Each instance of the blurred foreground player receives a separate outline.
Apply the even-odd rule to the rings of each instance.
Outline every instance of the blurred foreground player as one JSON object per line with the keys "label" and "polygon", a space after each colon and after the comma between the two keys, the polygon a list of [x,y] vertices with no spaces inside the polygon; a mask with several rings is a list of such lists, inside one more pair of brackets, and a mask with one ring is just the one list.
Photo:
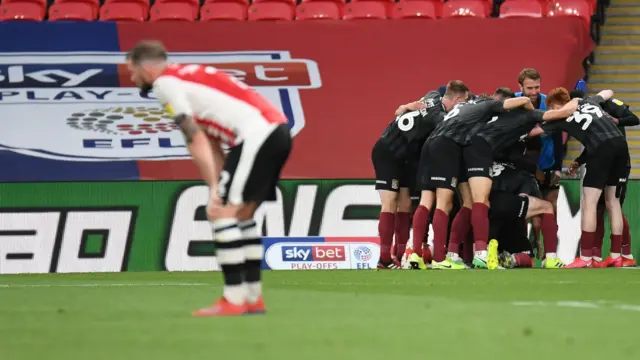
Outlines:
{"label": "blurred foreground player", "polygon": [[[596,240],[593,250],[593,258],[592,267],[600,268],[607,267],[631,267],[636,266],[636,262],[632,255],[631,244],[631,237],[628,220],[623,212],[623,229],[622,244],[612,243],[610,251],[611,255],[602,262],[602,246],[604,234],[604,220],[605,202],[603,193],[600,198],[598,205]],[[626,136],[625,126],[635,126],[640,124],[640,119],[630,110],[628,105],[617,99],[610,99],[601,104],[604,111],[612,117],[608,117],[613,123],[617,125],[622,134]],[[569,169],[570,175],[575,175],[578,167],[586,163],[588,155],[585,148],[578,158],[572,163]],[[627,182],[622,185],[620,196],[620,202],[623,206],[626,193]],[[570,98],[583,98],[585,93],[579,90],[575,90],[570,93]]]}
{"label": "blurred foreground player", "polygon": [[[417,172],[421,149],[426,139],[435,127],[443,121],[445,113],[438,93],[432,90],[421,101],[409,104],[404,108],[404,112],[390,123],[374,146],[372,152],[372,160],[376,175],[376,189],[379,193],[382,205],[379,222],[379,233],[381,245],[381,253],[378,268],[383,269],[399,269],[401,265],[397,259],[402,258],[406,249],[406,244],[409,238],[411,201],[410,196],[411,191],[415,186]],[[392,259],[390,254],[394,233],[396,237],[396,258]],[[420,249],[422,244],[418,242]]]}
{"label": "blurred foreground player", "polygon": [[[583,181],[582,222],[581,251],[580,257],[566,267],[573,268],[583,268],[592,266],[593,251],[597,227],[597,211],[598,201],[604,190],[605,202],[611,223],[612,243],[622,243],[623,221],[620,200],[622,184],[626,183],[630,172],[629,152],[625,137],[611,121],[600,105],[614,96],[611,90],[603,90],[596,96],[581,99],[577,98],[571,100],[568,91],[563,88],[557,88],[552,91],[547,98],[547,105],[550,110],[545,115],[545,121],[550,117],[554,120],[546,121],[538,133],[545,132],[565,131],[585,146],[588,156],[589,170],[586,174]],[[549,114],[557,112],[558,116]]]}
{"label": "blurred foreground player", "polygon": [[[207,215],[212,224],[217,252],[217,259],[222,269],[225,284],[222,297],[212,306],[194,312],[194,316],[230,316],[265,312],[262,291],[260,268],[263,254],[263,247],[253,216],[256,209],[263,201],[275,200],[275,189],[281,170],[291,151],[292,142],[286,118],[279,110],[260,95],[243,83],[211,66],[168,64],[166,51],[161,43],[154,41],[140,41],[127,55],[128,66],[133,81],[144,91],[153,90],[158,99],[174,117],[174,121],[182,129],[188,149],[210,190],[210,195],[207,207]],[[226,158],[221,147],[224,143],[231,148]]]}

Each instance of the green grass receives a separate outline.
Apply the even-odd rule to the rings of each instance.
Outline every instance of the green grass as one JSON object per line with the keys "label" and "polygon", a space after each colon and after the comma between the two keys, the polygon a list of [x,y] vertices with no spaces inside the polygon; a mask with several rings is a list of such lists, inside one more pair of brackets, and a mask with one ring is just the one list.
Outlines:
{"label": "green grass", "polygon": [[[556,358],[584,360],[623,357],[629,359],[640,358],[640,271],[612,269],[575,270],[451,271],[347,271],[269,272],[265,274],[268,315],[232,318],[192,318],[191,311],[208,304],[220,294],[220,275],[211,273],[132,273],[77,275],[38,275],[0,276],[0,358],[9,360],[106,359],[228,359],[232,360],[295,359],[356,360],[414,358],[518,360]],[[514,302],[529,302],[519,306]]]}

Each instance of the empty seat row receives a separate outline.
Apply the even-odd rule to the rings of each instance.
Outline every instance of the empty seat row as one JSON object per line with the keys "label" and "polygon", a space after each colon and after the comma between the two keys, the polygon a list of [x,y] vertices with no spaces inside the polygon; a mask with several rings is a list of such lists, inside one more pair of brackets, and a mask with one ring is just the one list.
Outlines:
{"label": "empty seat row", "polygon": [[[294,8],[297,2],[303,3],[320,1],[321,2],[329,1],[344,5],[346,0],[247,0],[204,0],[204,4],[222,2],[233,2],[249,6],[251,3],[255,4],[265,2],[281,2],[289,4]],[[45,14],[47,9],[48,0],[0,0],[0,5],[5,5],[18,2],[22,3],[26,2],[38,4],[42,7],[41,13]],[[136,3],[143,8],[143,12],[148,12],[151,5],[149,0],[103,0],[104,4],[123,2],[130,3]],[[55,0],[55,4],[71,2],[76,3],[80,2],[88,4],[94,8],[94,13],[97,15],[101,5],[101,0]],[[201,0],[152,0],[156,3],[171,3],[178,2],[188,4],[193,7],[196,13],[200,6]],[[452,2],[461,0],[398,0],[398,2],[426,1],[433,2],[438,12],[445,2]],[[551,5],[557,2],[554,0],[512,0],[520,2],[534,2],[539,3],[544,11]],[[494,6],[494,0],[476,0],[483,3],[490,13]],[[397,0],[350,0],[350,2],[374,1],[378,1],[386,3],[391,7]],[[595,12],[597,4],[597,0],[582,0],[587,2]],[[495,0],[496,7],[505,0]]]}
{"label": "empty seat row", "polygon": [[[88,2],[56,2],[50,8],[48,14],[51,21],[65,20],[88,21],[94,20],[143,22],[147,20],[154,21],[194,21],[200,17],[200,21],[221,20],[256,20],[363,19],[387,19],[424,18],[429,19],[459,17],[490,17],[490,11],[483,0],[456,0],[445,3],[441,8],[430,1],[409,1],[393,4],[377,1],[359,1],[344,5],[333,1],[309,1],[294,7],[284,2],[258,2],[248,7],[244,3],[234,2],[210,2],[198,8],[187,2],[158,2],[149,9],[139,2],[121,2],[117,0],[103,5],[99,10]],[[515,17],[568,16],[580,16],[589,22],[592,12],[589,4],[581,0],[559,0],[545,10],[537,1],[507,0],[500,6],[500,18]],[[0,21],[15,20],[43,21],[45,15],[41,7],[35,2],[11,2],[0,5]]]}

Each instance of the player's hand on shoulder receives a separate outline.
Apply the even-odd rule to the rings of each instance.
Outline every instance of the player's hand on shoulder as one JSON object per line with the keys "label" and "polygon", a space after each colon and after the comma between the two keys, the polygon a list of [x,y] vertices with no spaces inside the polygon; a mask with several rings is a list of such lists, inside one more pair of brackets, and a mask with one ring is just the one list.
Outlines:
{"label": "player's hand on shoulder", "polygon": [[568,170],[568,174],[572,176],[575,176],[580,165],[577,161],[575,161],[569,166]]}
{"label": "player's hand on shoulder", "polygon": [[426,104],[423,103],[419,101],[414,102],[402,105],[396,110],[395,114],[396,116],[400,116],[401,115],[407,111],[413,111],[423,109],[427,107]]}

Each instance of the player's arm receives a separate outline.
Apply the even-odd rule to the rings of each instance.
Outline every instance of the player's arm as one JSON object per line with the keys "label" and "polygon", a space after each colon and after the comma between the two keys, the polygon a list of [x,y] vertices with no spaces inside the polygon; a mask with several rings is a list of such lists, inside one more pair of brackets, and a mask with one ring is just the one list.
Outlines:
{"label": "player's arm", "polygon": [[545,133],[545,131],[541,126],[537,125],[528,133],[528,137],[534,137],[539,136]]}
{"label": "player's arm", "polygon": [[588,149],[584,148],[581,153],[581,154],[573,161],[579,165],[581,165],[585,163],[586,162],[587,154],[587,150]]}
{"label": "player's arm", "polygon": [[545,121],[549,121],[564,120],[573,114],[577,110],[578,106],[579,99],[577,98],[570,101],[561,108],[557,110],[547,110],[543,115],[542,119]]}
{"label": "player's arm", "polygon": [[[184,136],[186,144],[194,162],[198,167],[206,183],[212,188],[216,186],[219,172],[217,170],[220,165],[216,166],[213,147],[205,133],[196,123],[193,117],[193,112],[187,98],[185,93],[181,90],[181,83],[179,79],[169,76],[162,76],[155,81],[153,86],[154,92],[160,101],[166,106],[169,113],[173,115],[175,123],[179,126]],[[221,149],[216,149],[221,152]]]}
{"label": "player's arm", "polygon": [[612,99],[604,103],[603,109],[608,113],[615,119],[614,124],[625,127],[630,126],[635,126],[640,124],[640,119],[630,110],[628,106],[621,101],[616,99]]}
{"label": "player's arm", "polygon": [[[218,142],[212,143],[201,128],[195,122],[192,116],[184,114],[180,114],[174,117],[174,121],[180,128],[183,134],[189,151],[195,164],[197,165],[206,183],[212,188],[217,186],[217,181],[224,159],[221,147]],[[222,160],[220,161],[220,154],[222,154]]]}
{"label": "player's arm", "polygon": [[512,98],[505,100],[504,99],[503,107],[505,110],[509,110],[517,108],[522,107],[528,110],[532,110],[534,109],[533,105],[528,97],[520,97],[516,98]]}
{"label": "player's arm", "polygon": [[422,109],[428,107],[423,102],[419,101],[415,101],[410,103],[402,105],[401,104],[395,112],[395,116],[399,116],[408,111],[413,111]]}
{"label": "player's arm", "polygon": [[600,97],[603,99],[603,102],[613,98],[614,94],[615,93],[611,90],[607,89],[608,90],[603,90],[596,95]]}

